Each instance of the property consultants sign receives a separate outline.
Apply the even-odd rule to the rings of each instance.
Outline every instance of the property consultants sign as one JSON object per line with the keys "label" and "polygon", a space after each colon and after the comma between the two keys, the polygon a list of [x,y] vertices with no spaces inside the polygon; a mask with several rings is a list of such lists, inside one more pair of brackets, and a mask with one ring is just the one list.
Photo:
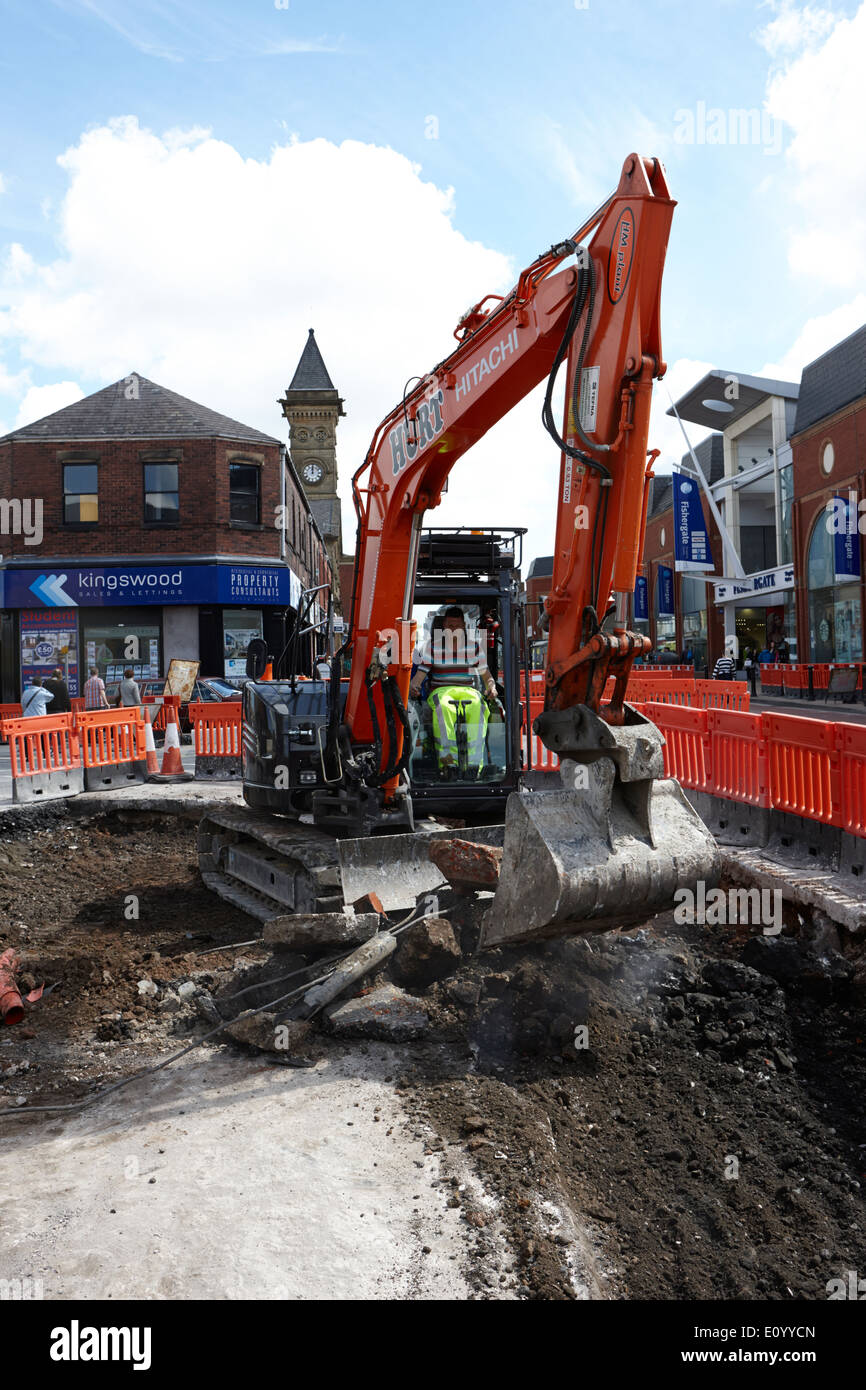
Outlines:
{"label": "property consultants sign", "polygon": [[675,566],[677,571],[704,571],[713,569],[714,565],[710,549],[708,533],[697,483],[675,470],[672,475],[675,553]]}
{"label": "property consultants sign", "polygon": [[273,567],[249,565],[167,565],[149,566],[91,568],[63,567],[55,570],[9,569],[3,575],[4,605],[11,608],[54,608],[215,603],[220,604],[297,606],[301,590],[300,580],[289,567]]}

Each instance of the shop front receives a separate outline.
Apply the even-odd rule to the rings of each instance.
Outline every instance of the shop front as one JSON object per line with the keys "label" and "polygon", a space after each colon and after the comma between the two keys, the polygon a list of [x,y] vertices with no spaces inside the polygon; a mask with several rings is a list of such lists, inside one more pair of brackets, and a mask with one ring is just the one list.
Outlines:
{"label": "shop front", "polygon": [[783,566],[747,576],[741,580],[725,580],[714,584],[714,602],[724,610],[725,648],[733,650],[738,661],[744,660],[747,649],[753,649],[757,655],[766,650],[772,650],[785,640],[791,662],[797,660],[796,615],[793,566]]}
{"label": "shop front", "polygon": [[828,525],[822,512],[814,525],[808,551],[807,570],[809,658],[815,663],[858,662],[863,661],[860,567],[860,536],[856,525],[833,532]]}
{"label": "shop front", "polygon": [[12,568],[1,571],[2,605],[8,616],[17,619],[19,690],[2,692],[13,700],[34,676],[46,676],[58,665],[64,672],[72,695],[80,694],[89,666],[96,666],[106,683],[116,681],[130,665],[138,679],[165,677],[172,657],[201,661],[204,676],[236,676],[245,674],[247,648],[252,637],[263,637],[276,649],[300,600],[301,581],[288,566],[167,564],[163,567],[64,567],[56,573]]}

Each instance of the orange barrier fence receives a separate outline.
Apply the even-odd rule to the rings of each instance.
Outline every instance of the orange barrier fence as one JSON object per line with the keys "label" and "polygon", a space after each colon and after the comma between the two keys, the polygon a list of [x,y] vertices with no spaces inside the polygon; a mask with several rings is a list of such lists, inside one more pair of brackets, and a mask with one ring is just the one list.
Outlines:
{"label": "orange barrier fence", "polygon": [[[0,721],[22,717],[22,707],[20,703],[8,703],[4,704],[0,704]],[[6,737],[2,730],[2,723],[0,723],[0,742],[6,742]]]}
{"label": "orange barrier fence", "polygon": [[666,773],[678,779],[683,786],[702,791],[712,791],[712,767],[707,712],[702,709],[672,704],[650,703],[644,704],[642,712],[662,731],[665,738],[664,756]]}
{"label": "orange barrier fence", "polygon": [[838,724],[839,733],[841,801],[841,822],[843,830],[860,837],[866,837],[866,726],[850,724]]}
{"label": "orange barrier fence", "polygon": [[665,738],[665,769],[685,787],[707,792],[724,799],[769,808],[844,829],[855,836],[866,838],[866,727],[775,713],[754,714],[732,710],[700,710],[651,701],[639,709],[658,726]]}
{"label": "orange barrier fence", "polygon": [[72,713],[49,716],[12,718],[3,720],[2,730],[9,743],[11,768],[13,780],[13,801],[30,801],[74,794],[81,791],[83,784],[80,746],[72,725]]}
{"label": "orange barrier fence", "polygon": [[196,758],[203,757],[238,758],[241,754],[242,702],[227,701],[222,703],[202,702],[191,702],[189,706],[190,720],[193,726]]}
{"label": "orange barrier fence", "polygon": [[705,708],[716,708],[748,712],[750,699],[748,683],[744,681],[695,680],[696,704]]}
{"label": "orange barrier fence", "polygon": [[152,728],[156,731],[165,731],[166,713],[169,707],[173,707],[175,712],[175,720],[179,725],[179,717],[181,702],[181,696],[142,696],[142,702],[144,706],[158,706],[151,719]]}
{"label": "orange barrier fence", "polygon": [[838,747],[839,726],[819,720],[787,715],[765,714],[763,718],[763,733],[767,747],[770,805],[776,809],[837,826],[842,824],[840,762]]}
{"label": "orange barrier fence", "polygon": [[144,711],[140,705],[109,710],[83,710],[77,716],[78,732],[81,743],[85,790],[105,790],[144,779],[146,772],[146,740]]}
{"label": "orange barrier fence", "polygon": [[712,793],[720,797],[761,807],[769,807],[769,796],[766,748],[763,738],[762,715],[733,710],[711,709],[706,712],[711,747]]}
{"label": "orange barrier fence", "polygon": [[694,667],[690,665],[648,665],[642,664],[634,667],[635,673],[657,674],[673,678],[694,679],[695,675]]}

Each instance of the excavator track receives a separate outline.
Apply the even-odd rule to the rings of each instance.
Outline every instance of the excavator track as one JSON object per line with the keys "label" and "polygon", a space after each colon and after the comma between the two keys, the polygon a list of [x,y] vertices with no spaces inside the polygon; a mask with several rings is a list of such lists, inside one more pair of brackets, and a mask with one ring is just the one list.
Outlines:
{"label": "excavator track", "polygon": [[[210,812],[198,825],[198,859],[204,884],[218,895],[265,923],[278,915],[338,912],[370,891],[376,891],[386,912],[411,910],[422,892],[434,892],[446,882],[427,854],[430,840],[452,837],[456,832],[429,823],[414,833],[340,840],[309,825],[235,808]],[[456,831],[460,838],[490,845],[503,845],[504,825]]]}
{"label": "excavator track", "polygon": [[209,813],[198,825],[198,859],[203,882],[218,895],[263,922],[285,913],[320,913],[341,911],[344,903],[336,838],[310,826],[253,813],[240,808]]}

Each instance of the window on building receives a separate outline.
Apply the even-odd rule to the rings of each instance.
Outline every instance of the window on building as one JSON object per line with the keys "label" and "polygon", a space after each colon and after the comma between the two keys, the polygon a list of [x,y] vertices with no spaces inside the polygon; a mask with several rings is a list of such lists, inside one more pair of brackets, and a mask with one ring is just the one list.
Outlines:
{"label": "window on building", "polygon": [[144,471],[145,505],[145,521],[149,523],[171,524],[179,522],[178,464],[170,462],[145,464]]}
{"label": "window on building", "polygon": [[257,525],[260,521],[260,469],[254,465],[233,462],[230,466],[230,521]]}
{"label": "window on building", "polygon": [[793,468],[789,465],[780,469],[779,476],[781,512],[781,528],[779,554],[780,564],[790,564],[793,558],[792,541]]}
{"label": "window on building", "polygon": [[684,574],[681,580],[681,594],[683,645],[683,653],[690,652],[696,671],[704,669],[708,664],[708,631],[707,586],[704,580]]}
{"label": "window on building", "polygon": [[752,574],[776,567],[776,545],[775,526],[755,525],[740,525],[741,560],[746,574]]}
{"label": "window on building", "polygon": [[98,520],[98,466],[95,462],[85,464],[65,464],[63,470],[64,514],[64,523],[71,525],[97,524]]}
{"label": "window on building", "polygon": [[[847,579],[841,583],[836,582],[835,538],[827,523],[826,514],[822,511],[816,520],[809,546],[807,566],[807,581],[809,604],[809,626],[810,660],[820,663],[839,661],[861,661],[863,652],[859,579]],[[860,539],[858,534],[853,540],[858,547]]]}

